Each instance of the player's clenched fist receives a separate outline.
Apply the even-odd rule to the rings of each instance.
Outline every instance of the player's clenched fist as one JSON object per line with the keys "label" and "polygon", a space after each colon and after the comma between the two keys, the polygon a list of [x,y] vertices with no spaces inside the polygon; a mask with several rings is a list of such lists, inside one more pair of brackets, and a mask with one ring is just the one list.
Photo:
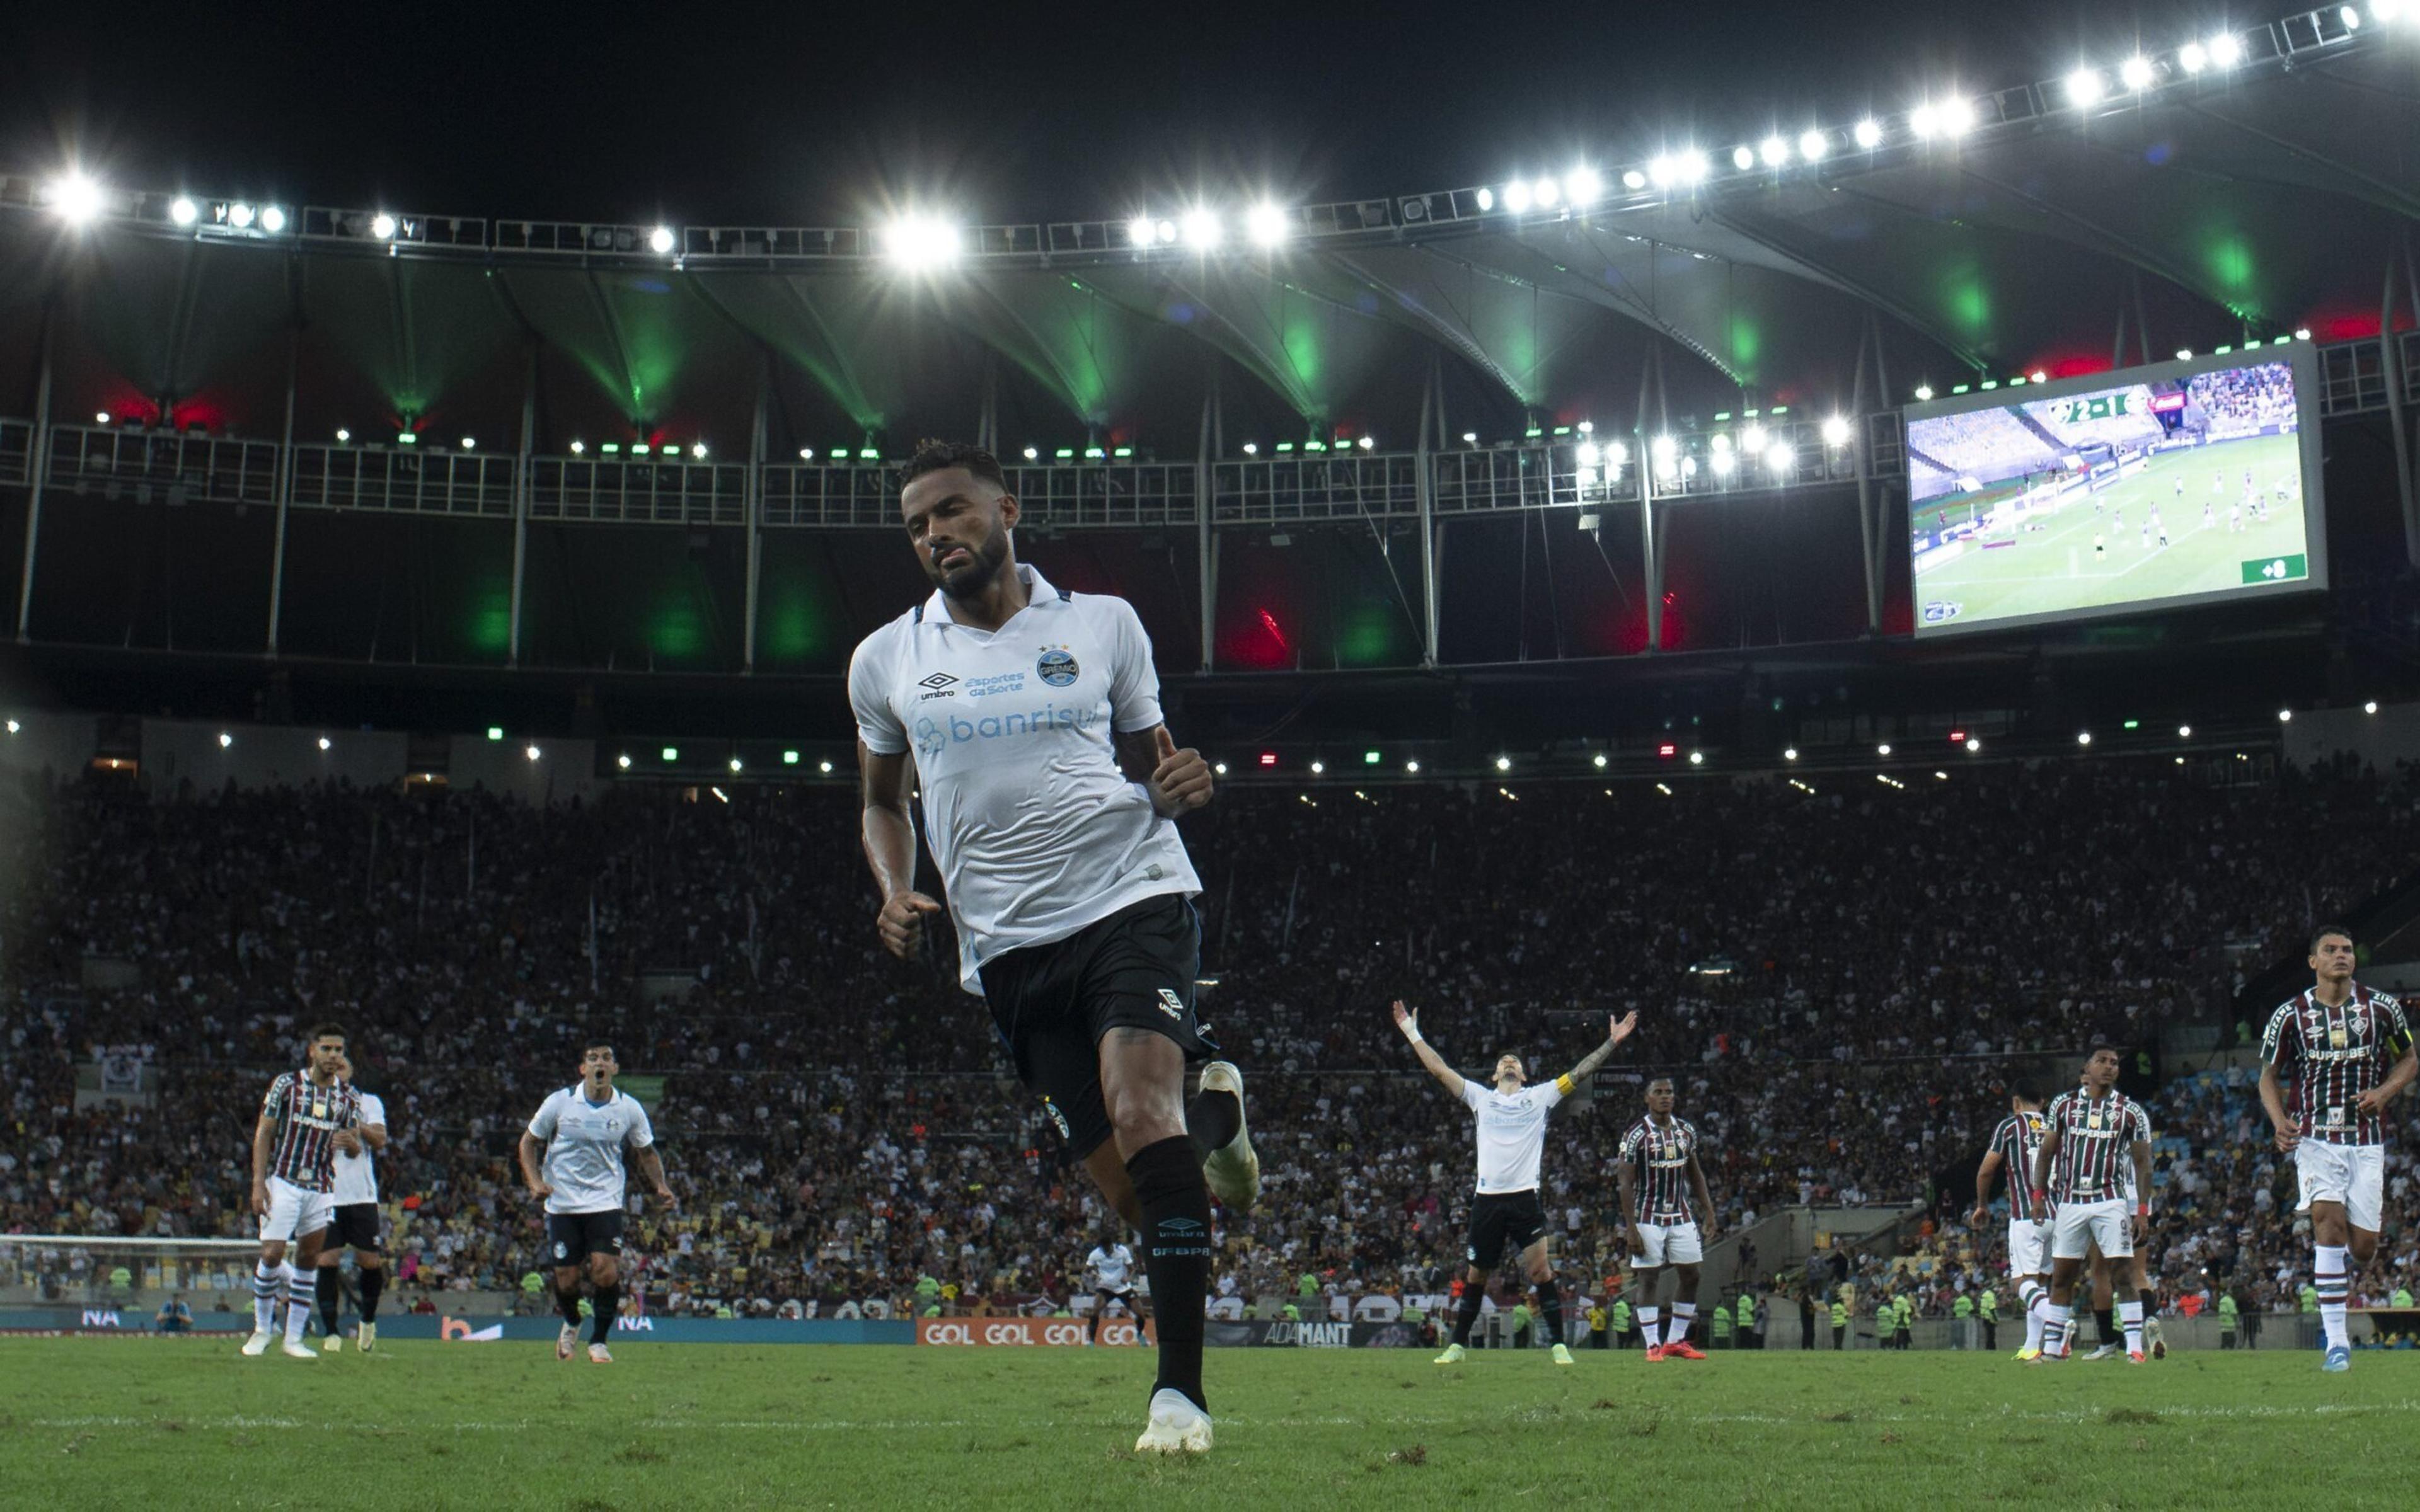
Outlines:
{"label": "player's clenched fist", "polygon": [[893,895],[885,901],[877,918],[877,930],[884,948],[896,957],[905,960],[910,958],[921,943],[923,917],[939,913],[941,905],[928,896],[913,891],[905,891]]}
{"label": "player's clenched fist", "polygon": [[1156,764],[1147,784],[1154,803],[1160,812],[1171,817],[1187,810],[1200,809],[1209,802],[1214,789],[1212,770],[1197,748],[1178,748],[1164,725],[1155,731]]}

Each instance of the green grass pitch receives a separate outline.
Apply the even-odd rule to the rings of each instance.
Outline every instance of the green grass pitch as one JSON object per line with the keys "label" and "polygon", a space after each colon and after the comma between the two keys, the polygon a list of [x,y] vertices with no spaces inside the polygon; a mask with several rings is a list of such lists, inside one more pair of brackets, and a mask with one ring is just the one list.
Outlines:
{"label": "green grass pitch", "polygon": [[[2012,546],[1985,550],[1973,539],[1956,556],[1919,568],[1914,585],[1919,629],[1966,625],[2004,618],[2226,591],[2265,592],[2268,583],[2244,584],[2242,563],[2308,553],[2300,492],[2285,509],[2276,505],[2278,482],[2300,477],[2299,438],[2290,435],[2246,438],[2160,455],[2102,494],[2080,492],[2062,501],[2055,512],[2025,517],[2047,529],[2015,531]],[[2229,507],[2242,502],[2245,470],[2270,500],[2270,518],[2261,524],[2246,509],[2240,532],[2227,529]],[[2152,506],[2159,508],[2171,545],[2160,548],[2155,531],[2147,546],[2142,532]],[[1922,619],[1923,606],[1939,601],[1962,606],[1954,618],[1941,623]],[[2212,506],[2212,520],[2205,524],[2204,505]],[[1993,539],[2012,538],[2004,528]],[[2105,548],[2095,553],[2096,533]]]}
{"label": "green grass pitch", "polygon": [[1173,1508],[1571,1506],[2411,1506],[2410,1428],[2420,1407],[2420,1352],[2359,1353],[2350,1375],[2323,1375],[2310,1351],[2180,1352],[2163,1362],[2020,1365],[2003,1356],[1946,1351],[1735,1354],[1650,1366],[1636,1353],[1581,1350],[1577,1366],[1555,1368],[1543,1351],[1477,1352],[1458,1367],[1436,1368],[1426,1350],[1212,1350],[1206,1374],[1218,1439],[1210,1456],[1180,1463],[1134,1457],[1152,1365],[1145,1350],[622,1345],[613,1365],[557,1362],[544,1346],[410,1343],[316,1362],[238,1358],[232,1339],[0,1339],[0,1502],[13,1507],[605,1508],[897,1507]]}

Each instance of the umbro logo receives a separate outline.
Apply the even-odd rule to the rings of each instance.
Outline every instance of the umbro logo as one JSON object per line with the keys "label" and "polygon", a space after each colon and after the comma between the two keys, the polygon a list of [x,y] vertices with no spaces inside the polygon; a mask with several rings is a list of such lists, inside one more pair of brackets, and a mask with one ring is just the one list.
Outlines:
{"label": "umbro logo", "polygon": [[960,680],[951,673],[938,671],[920,680],[919,686],[932,689],[939,689],[950,687]]}
{"label": "umbro logo", "polygon": [[1183,999],[1172,990],[1161,987],[1158,991],[1161,1011],[1171,1018],[1182,1019],[1184,1012]]}
{"label": "umbro logo", "polygon": [[1203,1227],[1199,1221],[1180,1216],[1173,1216],[1162,1219],[1158,1226],[1160,1233],[1179,1235],[1196,1233]]}

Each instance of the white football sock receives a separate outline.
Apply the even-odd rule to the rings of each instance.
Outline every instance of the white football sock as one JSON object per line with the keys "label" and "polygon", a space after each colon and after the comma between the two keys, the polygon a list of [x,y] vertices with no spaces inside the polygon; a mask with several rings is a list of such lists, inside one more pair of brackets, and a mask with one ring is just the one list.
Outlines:
{"label": "white football sock", "polygon": [[1659,1347],[1661,1342],[1658,1331],[1661,1315],[1658,1306],[1641,1306],[1637,1310],[1637,1324],[1646,1346],[1650,1348]]}
{"label": "white football sock", "polygon": [[1668,1346],[1685,1341],[1698,1310],[1694,1302],[1676,1302],[1672,1306],[1665,1342]]}
{"label": "white football sock", "polygon": [[257,1262],[253,1287],[255,1305],[256,1332],[266,1334],[273,1331],[276,1308],[283,1286],[283,1265],[262,1260]]}
{"label": "white football sock", "polygon": [[285,1292],[287,1311],[285,1335],[288,1342],[300,1342],[308,1320],[314,1298],[313,1284],[303,1272],[290,1260],[284,1267]]}
{"label": "white football sock", "polygon": [[2143,1353],[2144,1310],[2139,1301],[2128,1301],[2118,1303],[2117,1310],[2122,1328],[2126,1348],[2130,1355]]}
{"label": "white football sock", "polygon": [[2346,1246],[2319,1245],[2315,1249],[2314,1287],[2318,1294],[2327,1345],[2330,1349],[2350,1347],[2347,1317],[2349,1280],[2347,1273],[2348,1251]]}

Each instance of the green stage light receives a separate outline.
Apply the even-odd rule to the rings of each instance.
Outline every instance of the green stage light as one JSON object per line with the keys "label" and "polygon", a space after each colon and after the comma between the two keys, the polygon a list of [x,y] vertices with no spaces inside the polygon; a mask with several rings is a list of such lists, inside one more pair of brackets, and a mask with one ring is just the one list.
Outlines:
{"label": "green stage light", "polygon": [[490,725],[487,727],[486,733],[488,739],[492,742],[499,742],[504,738],[504,733],[503,727]]}
{"label": "green stage light", "polygon": [[796,749],[784,749],[782,756],[783,764],[786,765],[795,765],[799,764],[801,754]]}
{"label": "green stage light", "polygon": [[680,756],[677,747],[667,746],[661,748],[661,760],[667,763],[676,762]]}

